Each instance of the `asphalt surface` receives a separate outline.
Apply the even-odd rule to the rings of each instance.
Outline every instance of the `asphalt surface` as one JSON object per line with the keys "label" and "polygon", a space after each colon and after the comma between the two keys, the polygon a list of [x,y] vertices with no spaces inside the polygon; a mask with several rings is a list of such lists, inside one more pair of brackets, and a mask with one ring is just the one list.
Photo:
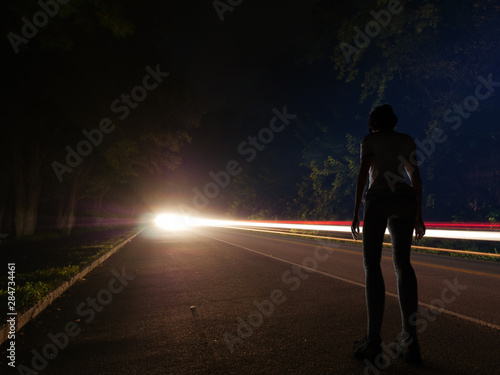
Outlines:
{"label": "asphalt surface", "polygon": [[[413,259],[419,283],[421,310],[417,321],[424,363],[419,369],[386,355],[390,366],[382,371],[351,358],[352,342],[364,336],[366,320],[360,246],[347,245],[229,229],[200,228],[185,233],[162,233],[148,229],[63,295],[18,334],[15,341],[17,370],[7,366],[7,343],[1,346],[1,373],[42,374],[288,374],[448,374],[500,374],[500,332],[499,328],[500,264],[414,253]],[[383,258],[383,269],[388,293],[382,335],[387,345],[398,336],[401,324],[397,299],[391,295],[397,289],[388,251]],[[300,263],[310,268],[301,270]]]}

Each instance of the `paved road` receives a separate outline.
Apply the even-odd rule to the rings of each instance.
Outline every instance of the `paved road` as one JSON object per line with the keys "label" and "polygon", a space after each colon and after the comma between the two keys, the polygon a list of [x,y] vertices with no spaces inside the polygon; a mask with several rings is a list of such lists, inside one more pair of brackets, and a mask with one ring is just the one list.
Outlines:
{"label": "paved road", "polygon": [[[226,229],[199,228],[194,232],[162,234],[147,230],[60,298],[52,306],[24,328],[16,341],[16,364],[25,367],[11,373],[78,374],[377,374],[378,370],[351,358],[352,342],[364,334],[366,314],[364,305],[363,274],[359,247]],[[445,257],[415,254],[414,258],[422,303],[444,308],[448,314],[423,306],[418,321],[425,366],[418,370],[390,357],[390,367],[381,374],[500,374],[500,330],[486,325],[499,325],[500,265]],[[388,295],[383,335],[387,344],[398,335],[400,325],[397,299]],[[395,292],[393,270],[386,253],[383,261],[388,293]],[[2,374],[7,372],[4,344],[0,360]],[[321,272],[301,269],[295,264],[301,264]]]}
{"label": "paved road", "polygon": [[[500,263],[471,260],[461,258],[420,253],[414,253],[411,258],[419,280],[419,300],[424,306],[429,305],[444,309],[457,315],[500,328]],[[315,240],[279,236],[253,231],[213,229],[206,231],[198,229],[196,233],[236,246],[294,263],[311,267],[320,271],[356,284],[364,284],[361,249],[359,245],[344,244],[332,242],[328,243]],[[395,276],[393,266],[391,249],[384,249],[382,261],[382,266],[387,290],[391,295],[397,293]],[[318,246],[331,248],[331,255],[322,261],[304,260],[315,255],[315,250]],[[459,295],[444,291],[455,288],[449,287],[449,282],[458,289]],[[322,250],[318,250],[318,260],[328,253]],[[445,302],[443,307],[436,299]]]}

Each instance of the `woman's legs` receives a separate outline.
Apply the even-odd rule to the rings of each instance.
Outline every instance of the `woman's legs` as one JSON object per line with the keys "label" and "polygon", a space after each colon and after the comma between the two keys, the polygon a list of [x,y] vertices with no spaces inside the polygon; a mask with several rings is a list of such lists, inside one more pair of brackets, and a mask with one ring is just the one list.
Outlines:
{"label": "woman's legs", "polygon": [[382,244],[387,225],[391,234],[393,249],[393,258],[397,281],[398,292],[404,336],[401,341],[395,343],[394,352],[403,357],[407,362],[417,364],[421,362],[420,352],[416,333],[415,316],[417,312],[418,304],[417,282],[414,270],[410,262],[411,246],[416,214],[416,200],[413,196],[388,197],[381,199],[368,199],[365,204],[363,230],[363,259],[365,271],[366,284],[365,288],[368,317],[368,333],[366,339],[353,349],[356,358],[368,358],[369,353],[374,358],[381,352],[380,335],[384,311],[385,297],[385,287],[380,265],[382,249]]}
{"label": "woman's legs", "polygon": [[400,199],[397,205],[394,214],[388,219],[388,225],[391,236],[393,248],[393,259],[395,271],[397,278],[397,285],[400,308],[402,320],[403,331],[412,337],[416,337],[416,333],[415,316],[417,312],[418,304],[418,300],[417,281],[415,273],[410,261],[411,247],[414,226],[416,213],[416,203],[410,196],[409,199]]}
{"label": "woman's legs", "polygon": [[364,209],[363,236],[363,260],[365,272],[365,290],[368,320],[368,339],[379,339],[384,312],[385,298],[385,286],[380,264],[383,239],[387,224],[387,219],[379,202],[375,200],[367,200]]}

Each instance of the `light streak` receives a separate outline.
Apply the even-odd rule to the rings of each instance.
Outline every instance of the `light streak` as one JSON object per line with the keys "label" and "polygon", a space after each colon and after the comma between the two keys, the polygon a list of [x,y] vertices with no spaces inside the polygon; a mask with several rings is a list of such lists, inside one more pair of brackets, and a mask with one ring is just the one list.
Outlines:
{"label": "light streak", "polygon": [[[446,222],[425,222],[426,228],[451,228],[474,229],[500,229],[500,223],[468,223]],[[331,225],[350,226],[352,222],[346,221],[279,221],[279,223],[288,224],[300,224],[323,225]],[[264,223],[267,221],[259,221]]]}
{"label": "light streak", "polygon": [[[224,220],[202,219],[194,219],[191,223],[196,226],[231,227],[273,228],[278,229],[314,231],[331,232],[344,232],[351,233],[351,227],[349,222],[335,222],[345,224],[343,225],[319,224],[316,222],[309,222],[306,224],[299,222],[275,222],[253,221],[238,221]],[[490,230],[462,230],[440,229],[427,229],[425,236],[429,238],[437,238],[456,239],[489,241],[500,241],[500,231]],[[388,229],[385,234],[389,234]],[[455,224],[453,223],[443,223],[446,224]],[[362,226],[359,231],[362,232]],[[350,225],[344,225],[348,223]]]}
{"label": "light streak", "polygon": [[485,229],[500,229],[500,224],[496,223],[465,223],[445,222],[441,223],[437,222],[428,222],[430,223],[425,223],[427,227],[442,228],[463,228],[476,229],[480,228]]}
{"label": "light streak", "polygon": [[[164,213],[156,216],[154,223],[163,230],[173,232],[183,232],[190,227],[208,226],[213,227],[221,227],[235,229],[284,234],[296,236],[313,237],[361,243],[361,241],[348,238],[339,238],[306,232],[324,232],[351,233],[351,222],[343,221],[248,221],[222,220],[203,218],[195,218],[183,215]],[[425,237],[466,240],[500,241],[500,230],[492,230],[498,228],[498,224],[484,223],[426,223],[427,228],[471,228],[471,230],[445,229],[427,229]],[[472,254],[493,257],[500,257],[500,254],[487,253],[472,251],[437,248],[413,245],[413,249],[418,249],[454,253]],[[304,231],[304,233],[295,233],[291,230]],[[362,222],[359,230],[362,234]],[[477,230],[478,228],[491,230]],[[390,246],[390,243],[383,243]],[[385,234],[389,234],[388,229]]]}
{"label": "light streak", "polygon": [[[242,230],[253,231],[266,233],[283,234],[293,236],[311,238],[317,238],[347,242],[359,243],[363,242],[360,240],[356,240],[352,239],[335,237],[329,236],[325,236],[310,234],[302,234],[290,232],[274,230],[255,229],[240,227],[232,227],[228,226],[224,228],[228,228]],[[412,245],[412,249],[418,249],[450,253],[468,254],[498,258],[500,258],[500,254],[488,253],[484,252],[461,250],[440,248],[424,246]],[[392,244],[384,242],[383,245],[392,246]]]}

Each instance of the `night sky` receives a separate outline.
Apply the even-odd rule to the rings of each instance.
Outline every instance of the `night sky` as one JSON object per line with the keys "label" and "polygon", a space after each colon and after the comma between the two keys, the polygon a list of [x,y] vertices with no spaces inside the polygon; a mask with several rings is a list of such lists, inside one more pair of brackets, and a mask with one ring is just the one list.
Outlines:
{"label": "night sky", "polygon": [[[47,1],[50,17],[40,15],[42,5],[29,1],[7,1],[2,4],[2,82],[2,217],[4,230],[11,231],[20,186],[25,186],[24,200],[29,202],[31,189],[39,185],[38,225],[54,225],[57,209],[76,197],[75,215],[86,213],[101,197],[104,211],[128,212],[122,206],[143,202],[142,211],[193,207],[193,196],[214,179],[209,175],[226,169],[229,161],[238,172],[199,212],[245,217],[258,213],[269,218],[349,219],[355,191],[348,193],[353,179],[342,181],[343,194],[332,207],[342,207],[338,212],[312,217],[314,202],[298,196],[298,184],[315,185],[310,179],[311,165],[321,166],[332,152],[339,161],[356,160],[360,157],[347,150],[346,133],[354,136],[358,143],[367,132],[367,116],[374,105],[387,102],[392,104],[399,118],[398,130],[423,141],[438,127],[450,138],[446,142],[430,144],[423,168],[426,217],[442,220],[486,221],[500,215],[499,172],[498,143],[498,90],[494,83],[480,91],[484,99],[466,101],[483,81],[500,82],[498,39],[499,2],[493,1],[398,2],[340,1],[122,1],[68,1],[66,5]],[[359,52],[360,60],[350,65],[343,58],[340,42],[354,44],[355,27],[363,28],[373,15],[390,7],[401,10]],[[82,131],[97,128],[103,119],[111,120],[101,142],[71,171],[58,176],[54,171],[54,161],[64,164],[68,145],[75,148],[84,137]],[[291,120],[282,131],[271,133],[262,130],[285,106]],[[34,36],[16,44],[11,33],[22,36],[24,19],[43,25]],[[253,155],[242,143],[261,133],[273,138]],[[461,114],[461,125],[449,114],[447,123],[443,114],[457,104],[474,109]],[[131,93],[142,100],[119,111],[111,104]],[[166,75],[146,82],[152,89],[135,89],[154,69]],[[357,71],[352,80],[340,75],[339,64]],[[38,177],[30,180],[33,168],[39,171]],[[294,211],[294,203],[302,206],[300,215]],[[331,181],[326,178],[321,185],[327,189]],[[372,91],[362,99],[365,87]],[[382,85],[378,79],[390,76]],[[239,205],[248,209],[234,210]]]}

